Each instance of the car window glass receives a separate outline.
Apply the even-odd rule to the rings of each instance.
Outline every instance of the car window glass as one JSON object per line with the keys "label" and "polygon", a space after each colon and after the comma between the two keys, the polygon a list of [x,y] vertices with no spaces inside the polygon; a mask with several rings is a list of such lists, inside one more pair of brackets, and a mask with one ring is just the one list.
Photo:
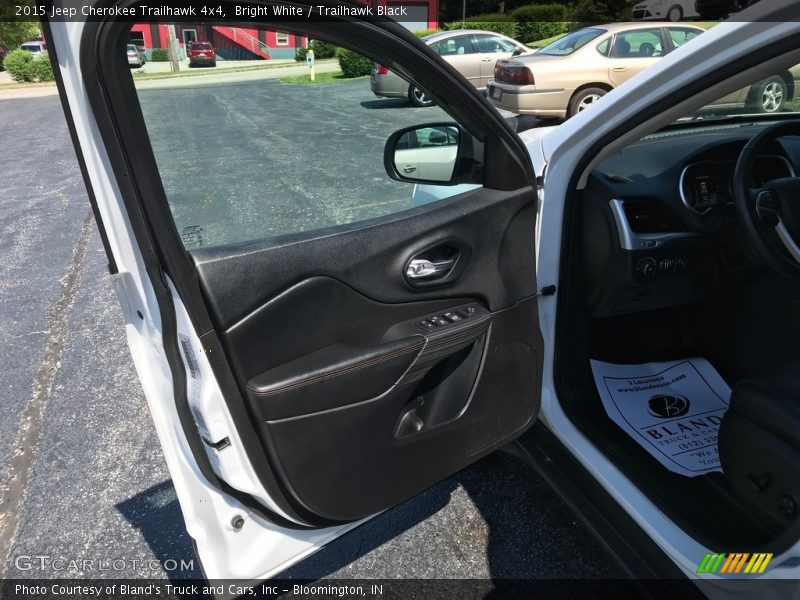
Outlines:
{"label": "car window glass", "polygon": [[514,52],[518,46],[511,41],[497,36],[482,34],[477,34],[475,37],[478,47],[478,51],[482,53],[507,53]]}
{"label": "car window glass", "polygon": [[440,146],[453,146],[458,144],[458,131],[455,127],[435,126],[422,129],[413,130],[401,136],[396,145],[396,150],[404,150]]}
{"label": "car window glass", "polygon": [[663,56],[664,52],[664,46],[660,29],[639,29],[618,33],[615,37],[612,52],[613,58],[649,58]]}
{"label": "car window glass", "polygon": [[669,28],[669,33],[673,44],[676,48],[681,46],[699,36],[702,32],[695,29],[687,28]]}
{"label": "car window glass", "polygon": [[606,30],[595,28],[587,28],[573,32],[562,37],[541,49],[538,53],[540,55],[565,56],[571,54],[606,32]]}
{"label": "car window glass", "polygon": [[[133,77],[156,164],[176,227],[187,248],[208,247],[287,235],[295,236],[322,229],[347,228],[358,222],[392,215],[478,187],[472,184],[456,186],[421,184],[393,181],[386,172],[383,160],[385,142],[398,130],[427,123],[455,123],[454,119],[438,106],[415,107],[408,102],[410,84],[388,69],[373,67],[381,58],[368,59],[349,53],[346,58],[356,77],[345,77],[336,61],[318,62],[315,83],[311,83],[305,63],[280,68],[257,69],[264,62],[253,59],[254,68],[243,70],[218,66],[202,73],[203,84],[196,84],[200,77],[180,76],[164,80]],[[418,160],[422,161],[433,154],[436,146],[457,148],[457,136],[447,126],[424,130],[414,142],[416,148],[433,148]],[[249,35],[265,40],[270,53],[280,56],[280,47],[269,45],[277,38],[270,32],[249,31]],[[209,40],[222,57],[231,47],[220,38]],[[167,78],[168,64],[150,61],[146,68],[163,70]],[[292,35],[290,44],[305,47],[308,40]],[[180,62],[181,71],[188,70],[188,60]],[[168,40],[155,38],[164,48]],[[181,38],[180,26],[176,26],[176,37]]]}
{"label": "car window glass", "polygon": [[471,37],[468,35],[462,35],[440,40],[429,45],[435,52],[441,56],[446,56],[470,54],[474,53]]}
{"label": "car window glass", "polygon": [[605,40],[596,46],[597,50],[601,55],[605,56],[609,56],[610,46],[611,41],[610,38]]}

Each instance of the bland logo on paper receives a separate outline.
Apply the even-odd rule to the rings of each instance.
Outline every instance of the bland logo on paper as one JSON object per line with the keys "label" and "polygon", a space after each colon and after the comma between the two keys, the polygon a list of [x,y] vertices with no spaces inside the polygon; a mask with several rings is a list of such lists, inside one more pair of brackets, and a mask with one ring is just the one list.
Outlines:
{"label": "bland logo on paper", "polygon": [[628,365],[591,361],[595,382],[608,416],[667,469],[685,476],[692,477],[721,470],[717,441],[719,426],[728,407],[730,389],[710,364],[702,358],[690,358],[671,362]]}
{"label": "bland logo on paper", "polygon": [[690,406],[690,402],[685,396],[671,395],[655,395],[650,398],[648,404],[648,411],[652,416],[662,418],[675,418],[683,416],[688,413]]}

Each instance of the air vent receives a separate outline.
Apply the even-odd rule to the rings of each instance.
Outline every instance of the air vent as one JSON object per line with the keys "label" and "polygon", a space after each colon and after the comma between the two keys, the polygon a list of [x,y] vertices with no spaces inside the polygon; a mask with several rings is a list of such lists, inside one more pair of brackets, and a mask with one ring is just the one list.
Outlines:
{"label": "air vent", "polygon": [[672,215],[656,201],[636,200],[625,200],[623,206],[626,217],[632,231],[639,234],[683,232],[688,231],[687,227]]}

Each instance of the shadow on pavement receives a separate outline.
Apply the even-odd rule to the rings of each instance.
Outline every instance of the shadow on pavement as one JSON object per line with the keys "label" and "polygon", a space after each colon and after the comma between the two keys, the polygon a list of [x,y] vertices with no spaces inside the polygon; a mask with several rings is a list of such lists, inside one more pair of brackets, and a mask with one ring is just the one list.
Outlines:
{"label": "shadow on pavement", "polygon": [[[464,577],[489,576],[491,580],[522,579],[620,578],[620,573],[600,545],[533,469],[520,459],[509,454],[496,452],[408,501],[383,513],[276,576],[280,579],[318,580],[333,575],[340,577],[444,577],[447,573],[462,572]],[[194,559],[194,571],[164,571],[170,580],[203,577],[184,524],[171,481],[166,481],[118,505],[118,510],[142,533],[158,561]],[[409,548],[414,549],[394,574],[386,570],[388,557],[397,552],[398,561]],[[371,558],[367,555],[380,548]],[[424,527],[416,527],[429,519]]]}
{"label": "shadow on pavement", "polygon": [[[330,576],[429,518],[442,520],[446,526],[431,526],[409,534],[414,539],[397,544],[396,552],[402,552],[402,544],[415,546],[417,556],[424,559],[427,567],[414,567],[414,573],[386,573],[383,577],[443,577],[442,573],[463,572],[463,577],[482,577],[481,566],[476,567],[469,562],[485,560],[491,580],[520,579],[590,578],[620,577],[620,573],[600,545],[584,527],[576,522],[576,517],[532,468],[519,458],[503,452],[496,452],[418,496],[376,517],[352,532],[333,542],[309,558],[279,574],[276,578],[314,580]],[[466,514],[459,513],[458,505],[451,507],[448,516],[434,516],[452,502],[463,502],[453,496],[462,487],[485,523],[485,530]],[[441,538],[436,529],[450,531],[446,538]],[[455,564],[437,566],[437,561],[456,561]],[[370,576],[359,573],[364,567],[356,566],[356,576]],[[469,506],[464,506],[464,513],[472,512]],[[337,575],[348,577],[348,572]]]}
{"label": "shadow on pavement", "polygon": [[[172,581],[191,578],[203,578],[202,573],[183,519],[174,488],[169,479],[115,506],[121,514],[135,527],[139,530],[152,551],[155,559],[160,562],[168,579]],[[181,561],[193,561],[193,569],[185,570],[170,568],[174,560],[180,568]],[[154,578],[161,575],[153,573]]]}

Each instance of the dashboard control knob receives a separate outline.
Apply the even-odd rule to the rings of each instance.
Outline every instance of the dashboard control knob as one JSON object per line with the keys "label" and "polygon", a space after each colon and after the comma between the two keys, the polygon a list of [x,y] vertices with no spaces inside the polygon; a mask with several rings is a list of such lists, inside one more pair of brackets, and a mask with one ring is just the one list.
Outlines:
{"label": "dashboard control knob", "polygon": [[639,260],[636,265],[636,271],[640,276],[649,278],[657,274],[659,266],[657,260],[651,257],[646,257]]}

